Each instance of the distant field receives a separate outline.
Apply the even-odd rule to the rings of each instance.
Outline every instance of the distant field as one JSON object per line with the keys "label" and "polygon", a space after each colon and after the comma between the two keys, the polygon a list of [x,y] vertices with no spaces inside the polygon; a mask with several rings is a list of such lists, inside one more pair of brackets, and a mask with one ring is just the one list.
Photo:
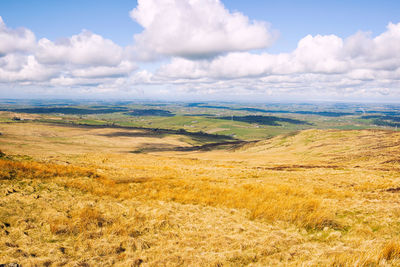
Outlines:
{"label": "distant field", "polygon": [[155,129],[184,130],[188,132],[199,132],[227,136],[242,140],[260,140],[295,131],[309,129],[398,129],[400,117],[400,110],[392,105],[362,104],[281,104],[249,105],[234,103],[125,103],[103,103],[63,105],[60,103],[47,106],[40,103],[27,103],[21,104],[0,104],[0,121],[11,120],[15,117],[29,118],[45,122],[57,121],[57,123],[113,126],[136,127]]}

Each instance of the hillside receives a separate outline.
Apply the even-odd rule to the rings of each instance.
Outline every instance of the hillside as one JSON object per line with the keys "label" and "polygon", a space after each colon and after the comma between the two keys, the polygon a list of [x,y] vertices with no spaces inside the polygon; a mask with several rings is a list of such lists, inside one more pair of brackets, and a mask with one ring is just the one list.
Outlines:
{"label": "hillside", "polygon": [[[313,161],[324,162],[328,164],[333,164],[350,167],[354,167],[360,165],[367,168],[381,167],[387,165],[398,163],[400,156],[400,133],[395,131],[373,130],[350,130],[346,131],[340,130],[307,130],[300,132],[276,137],[269,140],[253,143],[240,150],[245,153],[253,153],[263,155],[272,155],[275,159],[278,155],[285,154],[285,160],[304,161]],[[281,157],[278,162],[283,162]]]}
{"label": "hillside", "polygon": [[81,128],[34,123],[2,123],[1,127],[0,148],[5,153],[0,160],[0,263],[18,263],[28,266],[37,264],[48,266],[70,265],[85,266],[109,265],[126,266],[199,266],[329,265],[334,266],[390,264],[400,265],[399,223],[400,179],[399,159],[400,133],[392,131],[370,130],[308,130],[275,137],[267,140],[206,151],[174,151],[138,153],[137,149],[145,146],[191,146],[190,136],[170,135],[150,135],[138,130],[124,130],[109,128]]}

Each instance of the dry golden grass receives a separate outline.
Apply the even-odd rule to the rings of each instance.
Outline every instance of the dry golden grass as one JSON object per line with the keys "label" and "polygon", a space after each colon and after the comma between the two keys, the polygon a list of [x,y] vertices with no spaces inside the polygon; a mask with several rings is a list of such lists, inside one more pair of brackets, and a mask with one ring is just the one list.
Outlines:
{"label": "dry golden grass", "polygon": [[71,166],[65,166],[56,164],[48,163],[43,163],[28,161],[14,161],[7,159],[0,159],[0,180],[12,180],[17,178],[22,177],[26,179],[45,179],[57,177],[99,177],[93,171],[81,167]]}
{"label": "dry golden grass", "polygon": [[400,243],[397,241],[391,241],[384,246],[379,255],[379,259],[390,260],[396,259],[400,259]]}
{"label": "dry golden grass", "polygon": [[[400,172],[397,160],[400,156],[400,133],[386,131],[332,131],[310,130],[290,136],[282,136],[243,147],[238,150],[201,152],[170,152],[147,154],[125,153],[140,142],[134,137],[115,139],[116,147],[112,146],[114,138],[99,138],[100,130],[93,131],[37,124],[31,132],[22,124],[8,124],[1,129],[0,144],[8,156],[0,158],[0,263],[19,262],[25,266],[44,265],[96,266],[101,265],[134,266],[240,266],[244,265],[369,266],[400,264],[400,246],[398,241],[400,208]],[[82,136],[70,145],[71,153],[67,153],[69,143],[59,147],[59,141],[47,137],[61,134],[67,139],[75,133]],[[166,142],[170,139],[153,139],[154,143]],[[25,159],[17,154],[29,155],[34,159]],[[106,149],[101,151],[102,141],[107,143]],[[107,133],[113,129],[102,129]]]}
{"label": "dry golden grass", "polygon": [[145,131],[126,129],[109,128],[75,127],[62,126],[29,122],[23,123],[4,123],[0,124],[0,131],[2,135],[0,139],[0,145],[2,150],[9,154],[24,153],[25,150],[32,156],[39,159],[43,159],[51,157],[65,159],[64,155],[72,155],[96,152],[100,151],[104,153],[130,153],[145,145],[152,144],[158,146],[188,146],[183,137],[177,136],[156,136],[148,135]]}

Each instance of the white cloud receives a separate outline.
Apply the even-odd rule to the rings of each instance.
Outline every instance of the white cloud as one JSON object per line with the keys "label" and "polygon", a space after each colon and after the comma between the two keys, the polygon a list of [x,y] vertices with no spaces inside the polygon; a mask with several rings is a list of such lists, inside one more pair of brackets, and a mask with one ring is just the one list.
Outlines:
{"label": "white cloud", "polygon": [[107,81],[104,79],[100,79],[94,78],[94,79],[82,77],[72,77],[61,74],[62,75],[60,75],[49,80],[49,84],[53,86],[72,87],[83,87],[81,86],[95,87],[99,86],[101,83],[105,83]]}
{"label": "white cloud", "polygon": [[374,45],[373,43],[373,39],[371,37],[371,33],[363,32],[357,32],[357,33],[349,37],[345,40],[344,53],[347,57],[346,60],[356,59],[364,57],[369,54],[372,50]]}
{"label": "white cloud", "polygon": [[27,57],[26,55],[17,54],[13,53],[14,54],[9,53],[11,54],[4,55],[3,57],[0,57],[0,69],[4,71],[18,71],[22,68],[26,61]]}
{"label": "white cloud", "polygon": [[153,58],[158,55],[179,56],[189,58],[201,58],[213,56],[226,52],[241,51],[264,48],[271,44],[273,37],[266,23],[255,21],[250,22],[248,18],[239,12],[230,13],[219,0],[139,0],[136,8],[131,11],[131,17],[139,23],[144,28],[143,32],[134,36],[135,42],[135,50],[139,57],[146,58]]}
{"label": "white cloud", "polygon": [[346,52],[348,52],[348,58],[354,61],[352,65],[361,66],[367,66],[372,69],[379,70],[386,70],[393,71],[400,67],[400,23],[397,24],[389,23],[385,32],[372,39],[367,33],[359,33],[347,39],[345,44]]}
{"label": "white cloud", "polygon": [[86,31],[82,31],[80,34],[54,42],[51,41],[45,38],[39,40],[38,45],[38,49],[35,54],[39,61],[46,64],[64,64],[87,65],[99,65],[114,66],[120,64],[123,53],[123,49],[110,40],[106,39],[99,35]]}
{"label": "white cloud", "polygon": [[338,36],[332,35],[323,36],[319,35],[315,36],[308,35],[299,41],[296,49],[290,53],[273,54],[265,53],[258,54],[246,52],[231,53],[208,60],[193,60],[174,57],[170,63],[161,67],[158,74],[163,77],[192,79],[206,77],[218,79],[231,79],[275,75],[284,75],[288,76],[297,74],[310,73],[325,75],[342,74],[355,79],[368,80],[378,78],[388,72],[395,74],[400,68],[400,23],[398,24],[389,24],[387,31],[373,38],[364,33],[358,33],[344,40]]}
{"label": "white cloud", "polygon": [[373,59],[387,59],[395,57],[400,58],[400,23],[397,24],[389,23],[387,27],[387,31],[373,39],[374,47],[373,51],[371,51],[373,55]]}
{"label": "white cloud", "polygon": [[29,51],[33,49],[36,45],[35,36],[30,30],[24,28],[12,29],[7,28],[0,15],[0,56],[5,55],[9,53],[21,51]]}
{"label": "white cloud", "polygon": [[148,70],[143,70],[135,73],[130,77],[130,80],[131,84],[151,84],[152,82],[153,74],[147,71]]}
{"label": "white cloud", "polygon": [[313,37],[309,35],[299,41],[298,46],[292,53],[271,54],[267,53],[256,54],[247,52],[241,52],[231,53],[217,57],[211,60],[199,60],[195,61],[181,58],[173,58],[170,64],[162,66],[159,71],[159,75],[174,78],[186,78],[191,79],[204,77],[208,77],[224,79],[231,79],[247,77],[258,77],[270,75],[281,75],[285,74],[289,75],[299,73],[322,73],[329,74],[346,72],[349,66],[349,62],[344,61],[342,52],[343,48],[343,43],[342,39],[334,35],[326,36],[317,36]]}
{"label": "white cloud", "polygon": [[292,54],[293,58],[293,63],[296,64],[297,72],[328,73],[341,73],[346,71],[347,67],[347,62],[344,62],[342,58],[343,43],[342,39],[334,35],[323,36],[319,35],[315,36],[308,35],[299,41],[297,48]]}
{"label": "white cloud", "polygon": [[8,29],[0,17],[0,52],[4,53],[0,58],[0,83],[8,83],[24,85],[29,85],[36,84],[42,86],[97,86],[101,84],[112,84],[122,77],[127,78],[138,68],[136,64],[124,58],[124,49],[113,42],[89,31],[82,31],[80,34],[54,42],[45,38],[41,39],[36,44],[34,35],[31,31],[24,29]]}
{"label": "white cloud", "polygon": [[41,81],[47,81],[57,73],[55,69],[43,65],[38,62],[33,55],[8,55],[0,59],[0,83],[6,83],[23,82],[25,83]]}
{"label": "white cloud", "polygon": [[160,67],[153,80],[174,83],[179,81],[182,87],[207,91],[206,87],[211,88],[215,91],[225,92],[228,83],[233,91],[245,88],[249,91],[267,92],[272,95],[287,94],[294,94],[333,97],[388,95],[399,95],[400,81],[400,24],[394,24],[390,23],[385,32],[375,37],[370,34],[359,32],[349,38],[343,39],[334,35],[320,36],[322,35],[313,36],[309,35],[300,40],[296,49],[290,53],[277,54],[240,52],[230,53],[207,60],[193,60],[181,58],[173,58],[171,62]]}
{"label": "white cloud", "polygon": [[117,66],[96,66],[79,69],[74,69],[70,71],[71,75],[76,77],[91,78],[117,77],[126,76],[128,75],[137,68],[137,66],[131,62],[127,61],[123,61]]}

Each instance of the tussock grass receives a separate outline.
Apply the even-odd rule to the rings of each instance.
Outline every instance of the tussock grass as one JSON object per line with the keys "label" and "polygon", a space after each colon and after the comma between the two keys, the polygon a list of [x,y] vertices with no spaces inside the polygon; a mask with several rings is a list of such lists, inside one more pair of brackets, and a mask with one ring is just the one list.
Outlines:
{"label": "tussock grass", "polygon": [[65,166],[56,164],[35,162],[31,161],[27,161],[21,162],[8,159],[0,158],[0,180],[9,180],[21,178],[34,179],[45,179],[57,177],[99,177],[91,170],[80,167],[74,166]]}
{"label": "tussock grass", "polygon": [[388,261],[396,259],[396,260],[400,260],[400,242],[398,241],[390,241],[390,242],[386,244],[380,252],[379,254],[379,258],[380,260],[384,259],[384,260]]}
{"label": "tussock grass", "polygon": [[107,218],[95,207],[87,206],[74,212],[77,213],[67,217],[54,218],[50,223],[50,231],[55,234],[71,234],[86,233],[91,229],[102,228],[107,224],[111,224],[112,220]]}
{"label": "tussock grass", "polygon": [[216,186],[211,185],[207,182],[195,182],[191,183],[184,180],[154,180],[134,187],[135,197],[142,199],[159,199],[165,201],[174,201],[185,204],[198,204],[214,206],[221,206],[238,209],[245,209],[249,211],[251,219],[263,219],[271,222],[279,220],[295,224],[301,227],[321,229],[325,227],[340,227],[339,223],[335,221],[335,212],[322,204],[322,199],[314,198],[310,198],[308,192],[304,190],[283,185],[243,185],[235,187]]}
{"label": "tussock grass", "polygon": [[384,243],[375,247],[364,248],[363,250],[354,251],[351,253],[343,253],[336,255],[330,263],[331,266],[398,266],[400,263],[400,244],[397,240],[393,240]]}

